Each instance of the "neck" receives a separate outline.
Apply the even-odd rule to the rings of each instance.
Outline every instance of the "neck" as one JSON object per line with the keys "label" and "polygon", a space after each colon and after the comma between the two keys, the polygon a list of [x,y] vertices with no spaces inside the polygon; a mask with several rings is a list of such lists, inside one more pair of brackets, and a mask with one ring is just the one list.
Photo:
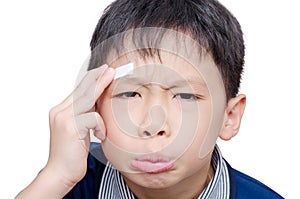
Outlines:
{"label": "neck", "polygon": [[188,177],[173,185],[169,187],[158,189],[152,189],[140,186],[136,184],[127,178],[123,176],[125,181],[127,185],[135,195],[138,199],[158,199],[156,198],[165,199],[173,198],[174,199],[189,198],[194,199],[192,198],[197,198],[209,183],[214,174],[214,170],[210,164],[209,165],[195,173],[194,175]]}

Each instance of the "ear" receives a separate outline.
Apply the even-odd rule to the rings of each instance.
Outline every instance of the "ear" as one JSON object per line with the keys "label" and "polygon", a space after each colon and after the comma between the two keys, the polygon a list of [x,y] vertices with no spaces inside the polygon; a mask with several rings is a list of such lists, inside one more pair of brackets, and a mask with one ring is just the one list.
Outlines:
{"label": "ear", "polygon": [[223,126],[220,132],[219,137],[224,140],[229,140],[237,134],[239,130],[241,122],[242,117],[245,109],[246,103],[246,96],[241,94],[236,97],[230,99],[226,107],[224,119]]}

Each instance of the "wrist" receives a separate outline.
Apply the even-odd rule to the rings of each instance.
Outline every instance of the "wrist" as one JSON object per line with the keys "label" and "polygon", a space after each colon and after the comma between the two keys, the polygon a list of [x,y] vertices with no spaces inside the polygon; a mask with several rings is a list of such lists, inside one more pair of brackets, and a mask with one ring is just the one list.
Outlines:
{"label": "wrist", "polygon": [[46,166],[40,173],[38,177],[42,183],[46,185],[46,188],[49,193],[54,193],[60,198],[61,198],[67,194],[75,185],[76,184],[75,182],[71,182],[66,178],[65,178],[63,174],[57,170]]}
{"label": "wrist", "polygon": [[29,199],[41,199],[39,198],[48,199],[60,199],[64,197],[74,186],[75,184],[68,182],[61,176],[60,176],[58,172],[53,169],[46,167],[45,168],[41,170],[37,177],[36,177],[32,183],[16,196],[16,198]]}

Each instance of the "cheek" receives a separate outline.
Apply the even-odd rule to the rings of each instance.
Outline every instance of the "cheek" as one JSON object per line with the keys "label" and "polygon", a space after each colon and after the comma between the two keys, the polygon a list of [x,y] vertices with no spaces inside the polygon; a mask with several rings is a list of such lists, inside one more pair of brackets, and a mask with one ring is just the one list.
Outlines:
{"label": "cheek", "polygon": [[[124,119],[126,117],[130,120],[126,121],[132,123],[133,126],[137,127],[142,123],[143,117],[141,116],[145,113],[143,113],[146,109],[146,108],[143,103],[143,101],[139,98],[138,97],[127,101],[128,102],[122,102],[124,103],[120,106],[118,111],[116,111],[116,114],[122,113],[120,114],[124,115],[124,117],[123,118],[119,118],[120,121]],[[133,127],[128,130],[133,130],[131,131],[138,130]]]}
{"label": "cheek", "polygon": [[114,111],[112,109],[112,104],[110,99],[105,98],[101,98],[100,101],[101,101],[99,107],[99,112],[104,122],[106,130],[106,137],[110,139],[118,136],[122,134],[118,132],[120,131],[115,121],[116,119],[114,115]]}
{"label": "cheek", "polygon": [[201,135],[206,136],[208,132],[209,128],[210,124],[211,126],[212,116],[212,108],[209,101],[208,101],[204,103],[200,106],[199,112],[198,127],[197,132],[198,130],[198,135]]}
{"label": "cheek", "polygon": [[[202,148],[207,145],[206,142],[211,139],[215,141],[213,136],[210,136],[209,131],[211,123],[211,115],[212,117],[211,107],[209,102],[203,102],[199,107],[198,112],[199,114],[197,118],[191,118],[195,116],[195,114],[190,115],[190,120],[196,120],[197,125],[195,128],[189,129],[195,132],[190,145],[187,148],[184,153],[180,158],[179,161],[181,161],[183,165],[184,163],[189,169],[193,170],[196,170],[202,167],[205,162],[205,158],[206,160],[208,153],[204,156],[200,156]],[[190,165],[185,163],[187,163],[188,162],[192,162],[195,164]],[[191,122],[191,123],[186,126],[195,124]],[[214,146],[214,144],[211,145]]]}
{"label": "cheek", "polygon": [[206,145],[207,140],[214,140],[213,136],[209,133],[210,126],[212,125],[212,109],[210,101],[202,101],[201,103],[200,101],[198,108],[194,110],[189,112],[185,115],[189,119],[183,119],[183,121],[187,121],[189,123],[185,124],[185,125],[189,127],[189,132],[194,136],[188,139],[192,139],[191,143],[187,150],[191,152],[195,157],[199,158],[199,153],[202,148],[202,147]]}
{"label": "cheek", "polygon": [[[127,110],[134,110],[132,109],[128,109],[128,106],[122,105],[123,104],[118,104],[118,106],[113,106],[116,105],[112,103],[112,100],[107,97],[108,98],[102,98],[100,99],[101,103],[99,103],[99,107],[98,111],[102,118],[104,122],[106,130],[106,139],[103,143],[103,147],[106,148],[111,148],[112,145],[123,150],[128,151],[133,151],[138,149],[141,144],[140,145],[138,140],[129,135],[122,130],[124,125],[122,122],[127,123],[126,119],[132,121],[131,116],[137,115],[134,113],[136,112],[130,113],[132,112]],[[138,131],[135,129],[131,129],[136,127],[131,126],[130,125],[131,131]],[[105,143],[110,142],[110,147]]]}

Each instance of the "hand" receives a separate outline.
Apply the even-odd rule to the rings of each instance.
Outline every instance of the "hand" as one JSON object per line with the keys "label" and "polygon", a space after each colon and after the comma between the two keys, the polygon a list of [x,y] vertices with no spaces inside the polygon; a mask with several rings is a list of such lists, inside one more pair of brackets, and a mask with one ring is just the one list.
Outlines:
{"label": "hand", "polygon": [[104,123],[101,117],[95,110],[95,103],[105,89],[113,79],[114,75],[114,69],[103,66],[96,69],[89,71],[76,89],[60,104],[51,109],[49,118],[50,120],[50,152],[48,162],[45,168],[50,170],[62,178],[61,180],[68,186],[72,187],[79,181],[82,179],[86,172],[87,166],[87,159],[90,142],[89,130],[93,128],[95,136],[101,139],[105,139],[105,128]]}
{"label": "hand", "polygon": [[87,167],[87,159],[90,143],[89,130],[93,128],[95,136],[104,141],[106,134],[106,130],[101,116],[95,110],[95,103],[100,96],[113,79],[115,71],[105,65],[93,70],[89,71],[76,89],[60,104],[51,109],[49,117],[50,127],[50,147],[49,158],[46,166],[39,174],[32,183],[16,196],[16,198],[45,198],[61,198],[69,192],[72,187],[84,177]]}

